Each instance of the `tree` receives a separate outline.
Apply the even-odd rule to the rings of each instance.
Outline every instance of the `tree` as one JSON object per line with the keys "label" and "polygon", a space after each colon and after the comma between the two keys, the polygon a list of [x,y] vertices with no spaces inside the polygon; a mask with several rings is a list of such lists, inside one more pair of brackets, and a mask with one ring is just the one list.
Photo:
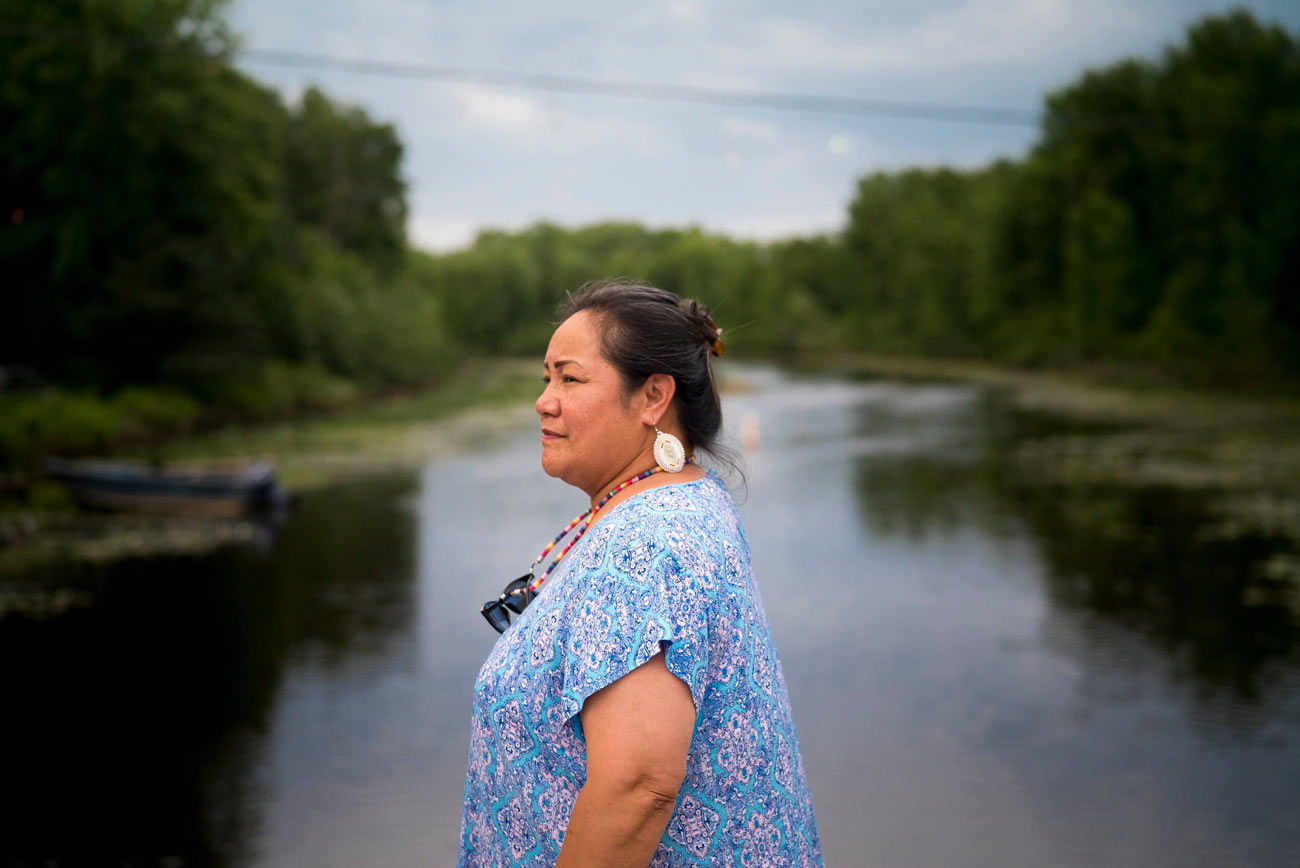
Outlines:
{"label": "tree", "polygon": [[330,242],[391,273],[405,251],[406,187],[400,173],[403,149],[392,125],[373,123],[362,109],[334,104],[319,89],[309,87],[289,119],[285,152],[285,197],[293,220],[319,229]]}
{"label": "tree", "polygon": [[249,282],[277,211],[281,109],[275,96],[232,70],[227,62],[232,42],[218,16],[220,4],[206,0],[15,2],[8,4],[4,52],[0,52],[0,183],[10,224],[0,241],[13,301],[0,336],[7,362],[29,363],[53,379],[104,386],[158,378],[167,356],[237,322],[255,337],[257,324],[247,319]]}

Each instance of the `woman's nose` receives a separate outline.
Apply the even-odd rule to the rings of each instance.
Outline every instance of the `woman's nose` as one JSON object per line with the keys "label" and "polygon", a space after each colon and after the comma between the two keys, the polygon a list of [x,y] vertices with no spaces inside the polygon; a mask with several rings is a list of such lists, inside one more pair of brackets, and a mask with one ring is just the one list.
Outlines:
{"label": "woman's nose", "polygon": [[549,383],[536,401],[535,404],[535,409],[539,416],[553,416],[558,415],[558,403],[551,394]]}

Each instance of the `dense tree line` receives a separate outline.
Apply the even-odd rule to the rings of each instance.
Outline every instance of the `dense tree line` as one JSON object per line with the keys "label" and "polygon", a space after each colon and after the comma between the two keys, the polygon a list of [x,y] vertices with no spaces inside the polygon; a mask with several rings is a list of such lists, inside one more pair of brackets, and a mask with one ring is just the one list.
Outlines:
{"label": "dense tree line", "polygon": [[1198,377],[1249,377],[1283,369],[1300,370],[1300,67],[1300,41],[1280,28],[1260,26],[1245,11],[1204,20],[1191,28],[1184,43],[1167,49],[1159,62],[1129,60],[1094,72],[1049,98],[1041,141],[1013,177],[989,242],[991,276],[986,283],[993,304],[1002,310],[1036,310],[1019,340],[1007,338],[1014,351],[1031,358],[1109,359],[1154,364]]}
{"label": "dense tree line", "polygon": [[735,351],[860,350],[966,356],[1035,364],[1096,364],[1145,368],[1198,382],[1278,381],[1300,372],[1300,39],[1241,12],[1203,19],[1156,60],[1127,60],[1091,72],[1048,98],[1039,140],[1027,157],[974,170],[916,169],[862,178],[840,233],[762,245],[691,230],[650,230],[628,223],[566,229],[544,223],[514,234],[485,230],[468,249],[436,257],[407,249],[401,144],[393,128],[311,89],[292,105],[231,66],[234,41],[222,22],[221,0],[5,0],[0,28],[0,176],[5,309],[0,319],[0,368],[33,371],[47,381],[108,396],[132,385],[164,385],[199,403],[258,409],[321,403],[341,391],[426,382],[456,353],[536,353],[544,346],[554,305],[563,293],[594,277],[630,275],[712,303]]}
{"label": "dense tree line", "polygon": [[[433,285],[462,294],[445,307],[455,330],[494,350],[537,350],[546,332],[539,324],[558,296],[590,275],[631,274],[721,305],[720,321],[735,326],[733,346],[767,351],[835,348],[989,358],[1019,364],[1085,364],[1144,370],[1205,385],[1284,380],[1300,374],[1300,40],[1241,11],[1202,20],[1156,61],[1127,60],[1093,72],[1048,98],[1040,139],[1027,157],[974,170],[920,169],[870,175],[860,181],[841,234],[765,245],[746,244],[693,231],[647,231],[634,226],[600,226],[566,232],[543,224],[513,237],[487,232],[471,249],[432,260]],[[496,316],[475,319],[489,298]]]}
{"label": "dense tree line", "polygon": [[219,3],[202,0],[6,0],[0,25],[0,178],[6,220],[0,238],[6,285],[5,315],[0,318],[0,365],[31,368],[47,381],[108,392],[127,384],[169,382],[205,399],[234,397],[296,379],[303,385],[331,377],[374,383],[420,380],[448,351],[435,296],[415,285],[405,271],[405,188],[401,176],[402,147],[393,128],[309,89],[294,106],[232,67],[233,40],[221,21]]}

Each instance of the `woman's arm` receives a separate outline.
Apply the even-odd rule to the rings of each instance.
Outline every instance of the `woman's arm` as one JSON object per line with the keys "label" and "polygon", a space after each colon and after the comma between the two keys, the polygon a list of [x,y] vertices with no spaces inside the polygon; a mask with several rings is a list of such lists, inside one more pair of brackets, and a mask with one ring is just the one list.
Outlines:
{"label": "woman's arm", "polygon": [[577,796],[556,868],[646,868],[673,811],[679,787],[685,776],[687,756],[695,720],[695,709],[689,687],[668,670],[662,652],[646,663],[587,698],[580,715],[587,746],[587,780]]}

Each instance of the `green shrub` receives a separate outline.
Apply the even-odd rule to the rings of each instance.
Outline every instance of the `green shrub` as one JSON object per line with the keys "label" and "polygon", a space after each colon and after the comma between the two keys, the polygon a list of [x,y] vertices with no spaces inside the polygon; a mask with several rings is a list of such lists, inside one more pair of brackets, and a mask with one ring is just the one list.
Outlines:
{"label": "green shrub", "polygon": [[85,452],[104,449],[121,436],[128,426],[122,411],[91,392],[52,392],[47,394],[6,396],[0,404],[0,457],[10,463],[33,460],[44,454],[63,452]]}
{"label": "green shrub", "polygon": [[339,406],[355,399],[360,394],[356,385],[313,366],[271,361],[265,363],[249,375],[234,377],[213,383],[213,403],[222,410],[249,416],[267,418],[298,410],[323,409]]}
{"label": "green shrub", "polygon": [[162,388],[128,387],[115,394],[111,400],[111,405],[120,411],[125,421],[137,432],[151,434],[185,433],[192,429],[198,419],[202,409],[198,401],[190,395],[175,389]]}

